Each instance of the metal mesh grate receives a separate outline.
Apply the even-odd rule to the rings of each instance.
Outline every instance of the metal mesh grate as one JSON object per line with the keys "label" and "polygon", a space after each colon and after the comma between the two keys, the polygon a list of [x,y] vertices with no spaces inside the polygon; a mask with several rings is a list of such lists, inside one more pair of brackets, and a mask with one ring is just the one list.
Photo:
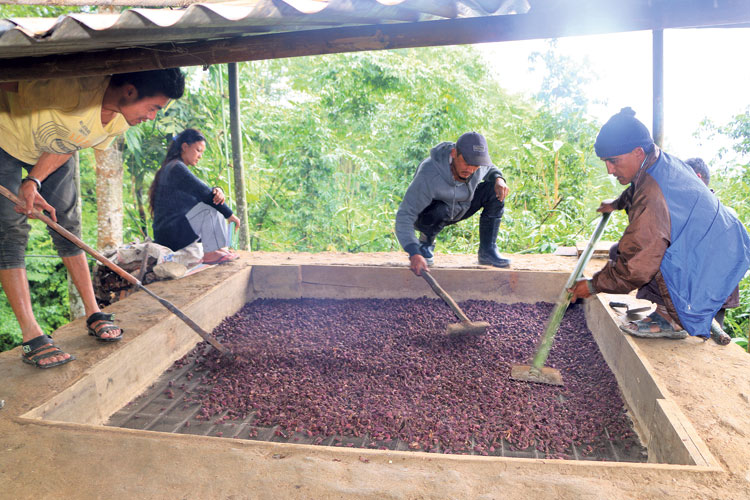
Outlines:
{"label": "metal mesh grate", "polygon": [[[412,451],[404,440],[373,441],[366,436],[356,437],[346,436],[312,437],[296,432],[288,433],[279,428],[254,425],[254,414],[250,414],[243,420],[224,420],[226,412],[213,417],[210,421],[193,419],[200,411],[200,404],[184,402],[183,397],[199,388],[201,376],[193,376],[196,366],[196,360],[200,354],[195,350],[188,355],[188,362],[181,366],[168,369],[149,389],[112,416],[107,425],[116,427],[163,432],[300,444],[408,451]],[[647,450],[634,438],[626,442],[612,442],[605,428],[604,441],[581,447],[573,446],[563,458],[581,460],[628,462],[647,462]],[[504,439],[487,455],[494,456],[538,459],[546,455],[533,447],[522,450],[515,449]],[[479,455],[474,450],[464,454]]]}

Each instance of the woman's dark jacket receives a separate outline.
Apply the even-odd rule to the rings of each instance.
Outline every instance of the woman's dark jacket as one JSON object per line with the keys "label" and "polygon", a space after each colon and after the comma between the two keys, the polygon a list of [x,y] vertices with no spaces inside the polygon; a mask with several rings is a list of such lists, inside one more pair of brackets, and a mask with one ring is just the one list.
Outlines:
{"label": "woman's dark jacket", "polygon": [[153,227],[154,241],[175,251],[185,247],[198,239],[199,235],[195,234],[188,221],[186,215],[197,203],[202,202],[214,208],[227,218],[233,214],[232,210],[224,203],[219,205],[213,204],[213,197],[212,188],[194,175],[182,161],[175,160],[162,167],[157,187],[153,199]]}

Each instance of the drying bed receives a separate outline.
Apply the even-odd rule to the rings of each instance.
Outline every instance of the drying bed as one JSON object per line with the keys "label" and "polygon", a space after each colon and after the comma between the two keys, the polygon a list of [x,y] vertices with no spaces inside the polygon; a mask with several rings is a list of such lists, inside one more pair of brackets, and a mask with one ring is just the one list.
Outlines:
{"label": "drying bed", "polygon": [[561,458],[636,462],[647,461],[647,453],[636,437],[615,380],[586,325],[583,308],[574,307],[566,313],[547,364],[562,371],[564,388],[510,380],[510,365],[529,360],[553,306],[547,302],[504,304],[491,301],[471,300],[461,303],[471,320],[490,322],[490,329],[481,337],[450,338],[444,334],[446,324],[456,321],[445,304],[434,299],[395,299],[256,299],[220,324],[213,333],[239,356],[238,362],[228,362],[203,343],[179,360],[147,391],[111,417],[109,425],[136,429],[307,444],[528,458]]}
{"label": "drying bed", "polygon": [[[616,424],[605,423],[604,438],[596,438],[568,427],[540,438],[536,433],[546,423],[527,416],[510,421],[520,425],[509,430],[507,426],[474,428],[470,438],[462,438],[459,426],[445,429],[450,439],[433,442],[419,434],[415,418],[401,419],[397,431],[412,431],[405,435],[373,427],[356,433],[337,430],[333,424],[323,428],[295,423],[293,429],[280,420],[262,423],[260,411],[231,415],[228,410],[241,404],[221,405],[218,413],[207,407],[205,416],[198,400],[183,401],[184,391],[192,399],[213,388],[211,384],[202,384],[203,372],[216,362],[212,351],[188,356],[181,368],[173,365],[191,351],[201,338],[174,315],[167,315],[117,348],[116,353],[101,359],[62,391],[21,416],[24,420],[44,420],[50,425],[71,423],[96,428],[109,422],[133,429],[106,427],[112,434],[141,435],[140,429],[173,433],[163,435],[183,439],[193,435],[239,437],[255,449],[295,449],[295,443],[331,445],[298,447],[311,453],[347,453],[349,446],[364,446],[367,453],[418,453],[436,460],[459,460],[486,453],[491,457],[475,456],[477,460],[509,457],[578,459],[551,462],[595,464],[602,460],[643,461],[644,450]],[[428,285],[404,268],[314,265],[253,265],[215,281],[182,309],[210,331],[256,299],[293,299],[301,303],[314,299],[367,300],[429,299],[435,310],[415,320],[410,316],[398,325],[432,325],[430,332],[421,334],[432,341],[439,339],[447,323],[455,321],[446,306],[436,300]],[[596,392],[586,394],[586,403],[598,408],[600,401],[615,402],[614,394],[621,395],[650,463],[686,466],[688,471],[719,471],[716,460],[657,378],[631,338],[621,332],[606,305],[606,298],[597,297],[584,303],[583,314],[590,329],[586,342],[571,342],[560,336],[554,346],[570,348],[588,343],[594,349],[583,356],[587,361],[604,359],[620,388],[595,386]],[[486,317],[482,311],[504,304],[530,304],[557,299],[568,273],[474,269],[441,269],[434,272],[442,287],[467,306],[470,317],[497,325],[507,324],[511,339],[495,345],[512,346],[519,351],[496,355],[512,362],[525,362],[534,350],[536,338],[518,339],[518,332],[529,326],[532,314],[524,315],[520,326]],[[489,371],[497,378],[482,381],[482,387],[514,393],[500,385],[508,380],[508,365]],[[567,396],[563,393],[561,399],[539,402],[530,397],[528,406],[536,405],[538,418],[550,418],[543,411],[558,408]],[[567,390],[571,376],[555,353],[548,363],[563,371]],[[385,327],[385,321],[370,314],[367,327]],[[274,346],[288,344],[290,336],[275,327],[279,340]],[[238,351],[261,344],[255,341],[237,344]],[[540,328],[547,314],[536,312],[536,328]],[[238,440],[212,439],[219,443],[237,447]],[[157,390],[127,406],[156,383]],[[575,364],[577,368],[593,374],[592,364]],[[471,367],[482,358],[473,357],[461,365]],[[348,316],[336,323],[346,325],[354,321]],[[479,299],[496,303],[474,307]],[[645,464],[619,462],[624,466],[640,466]],[[521,382],[517,383],[530,388],[543,387]],[[241,364],[254,362],[247,356]],[[463,408],[457,414],[468,414]]]}
{"label": "drying bed", "polygon": [[[18,362],[17,352],[0,354],[0,364],[6,381],[0,420],[5,469],[0,471],[0,480],[28,496],[61,493],[81,497],[130,495],[141,498],[257,496],[271,498],[502,497],[512,491],[520,498],[575,498],[605,495],[609,498],[739,498],[747,489],[747,442],[738,431],[747,400],[736,380],[716,366],[747,367],[745,353],[694,341],[642,341],[623,334],[607,301],[628,297],[598,296],[583,302],[586,321],[600,352],[618,382],[620,392],[640,438],[648,450],[648,463],[602,461],[594,454],[571,460],[514,458],[524,455],[489,456],[411,451],[405,441],[390,450],[360,448],[309,445],[297,436],[273,436],[278,428],[266,428],[269,440],[220,438],[215,435],[247,437],[256,426],[253,417],[226,421],[211,429],[222,415],[203,421],[186,414],[176,421],[149,420],[163,414],[170,418],[169,405],[182,408],[182,384],[200,383],[199,373],[187,380],[193,358],[181,367],[166,371],[193,349],[201,338],[178,318],[166,312],[147,295],[135,293],[110,307],[129,333],[123,342],[101,346],[81,336],[82,319],[56,331],[57,341],[75,351],[79,361],[34,376],[46,378],[39,384],[27,384],[30,368]],[[354,265],[309,262],[293,256],[286,258],[263,256],[249,265],[237,261],[175,283],[153,283],[155,293],[167,298],[209,332],[255,299],[435,299],[430,287],[404,266],[390,265],[391,260],[369,258]],[[478,299],[508,304],[555,300],[570,273],[562,271],[473,269],[437,267],[433,276],[461,303]],[[128,406],[149,430],[102,426],[114,415],[164,375],[175,381],[153,395],[150,409]],[[193,420],[190,434],[170,433],[186,416]],[[696,373],[689,384],[678,379],[684,369]],[[96,482],[91,474],[109,478]]]}

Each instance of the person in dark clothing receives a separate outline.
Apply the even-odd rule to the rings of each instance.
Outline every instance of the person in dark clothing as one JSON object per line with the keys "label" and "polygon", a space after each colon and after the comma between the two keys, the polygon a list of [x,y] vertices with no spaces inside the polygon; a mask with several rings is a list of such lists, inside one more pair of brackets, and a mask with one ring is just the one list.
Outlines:
{"label": "person in dark clothing", "polygon": [[176,251],[200,239],[204,250],[203,262],[207,264],[223,263],[238,258],[237,254],[229,250],[229,230],[228,223],[234,223],[239,227],[240,221],[225,202],[225,196],[220,187],[210,187],[194,175],[187,166],[196,166],[206,148],[206,139],[197,129],[186,129],[172,140],[161,168],[157,171],[149,191],[149,199],[153,220],[154,242]]}
{"label": "person in dark clothing", "polygon": [[[409,255],[411,270],[418,275],[433,264],[435,238],[444,227],[467,219],[482,209],[479,224],[480,242],[478,254],[479,264],[500,267],[509,267],[511,261],[498,253],[496,240],[504,209],[504,202],[509,190],[501,171],[492,164],[485,138],[477,132],[469,132],[460,136],[456,143],[443,142],[431,149],[430,156],[421,163],[397,211],[395,226],[397,237],[401,245]],[[419,240],[415,235],[415,229],[420,232]]]}
{"label": "person in dark clothing", "polygon": [[690,158],[684,161],[686,164],[691,167],[696,174],[703,182],[707,186],[709,186],[710,180],[710,172],[705,162],[701,158],[695,157],[694,158]]}

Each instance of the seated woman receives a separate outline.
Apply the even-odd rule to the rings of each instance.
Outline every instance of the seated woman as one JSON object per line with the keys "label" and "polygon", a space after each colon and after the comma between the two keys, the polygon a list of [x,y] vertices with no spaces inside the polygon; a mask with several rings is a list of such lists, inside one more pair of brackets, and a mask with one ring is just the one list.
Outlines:
{"label": "seated woman", "polygon": [[216,264],[237,259],[238,255],[229,249],[229,223],[233,222],[239,227],[240,221],[226,204],[223,191],[217,187],[212,188],[194,175],[187,166],[196,166],[206,147],[206,139],[197,129],[187,129],[172,139],[161,167],[156,173],[149,191],[149,199],[153,220],[154,241],[175,251],[185,247],[200,238],[203,245],[204,254],[202,262],[209,264]]}

